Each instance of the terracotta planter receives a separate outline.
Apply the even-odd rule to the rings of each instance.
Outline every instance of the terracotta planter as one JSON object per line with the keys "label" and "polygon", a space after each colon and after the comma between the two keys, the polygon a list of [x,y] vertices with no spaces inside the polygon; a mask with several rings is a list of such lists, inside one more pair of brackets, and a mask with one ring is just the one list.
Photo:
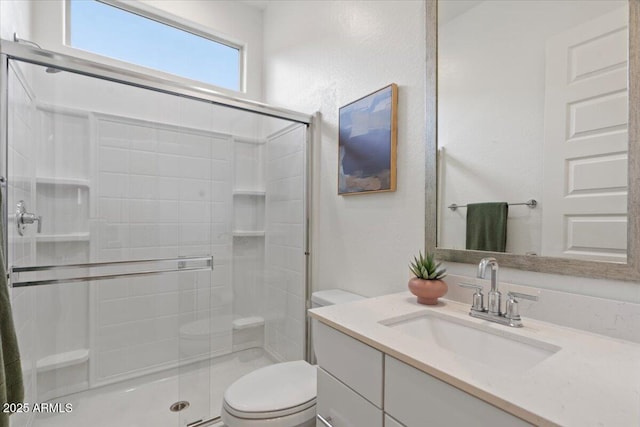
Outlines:
{"label": "terracotta planter", "polygon": [[421,304],[430,305],[436,305],[438,302],[438,298],[443,296],[447,293],[448,287],[444,281],[440,280],[426,280],[415,277],[409,280],[408,285],[409,288],[412,293],[417,296],[417,302]]}

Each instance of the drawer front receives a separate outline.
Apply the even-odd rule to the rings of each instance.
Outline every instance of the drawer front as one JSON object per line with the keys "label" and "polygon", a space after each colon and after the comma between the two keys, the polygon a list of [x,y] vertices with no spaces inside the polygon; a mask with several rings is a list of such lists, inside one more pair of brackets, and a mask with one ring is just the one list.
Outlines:
{"label": "drawer front", "polygon": [[[317,413],[323,417],[330,423],[332,427],[383,427],[383,414],[381,410],[322,369],[318,367],[317,382],[318,391],[317,398]],[[317,420],[316,427],[326,427],[323,423]]]}
{"label": "drawer front", "polygon": [[481,426],[508,426],[512,427],[521,426],[531,426],[527,422],[450,385],[391,357],[386,355],[385,364],[385,412],[409,427],[442,426],[462,426],[466,425]]}
{"label": "drawer front", "polygon": [[383,353],[318,321],[314,326],[314,336],[316,356],[319,366],[327,371],[381,409],[382,408],[383,390]]}
{"label": "drawer front", "polygon": [[384,427],[405,427],[397,421],[389,416],[390,415],[385,414],[384,417]]}

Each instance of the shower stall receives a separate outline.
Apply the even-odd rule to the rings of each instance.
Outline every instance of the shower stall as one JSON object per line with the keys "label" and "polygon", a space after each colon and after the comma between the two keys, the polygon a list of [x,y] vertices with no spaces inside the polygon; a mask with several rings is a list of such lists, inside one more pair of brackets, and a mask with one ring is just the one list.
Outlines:
{"label": "shower stall", "polygon": [[26,45],[3,41],[1,78],[1,161],[4,252],[9,275],[13,314],[21,352],[26,403],[61,403],[53,413],[15,413],[11,418],[12,427],[97,426],[198,426],[211,424],[219,414],[223,390],[241,375],[274,362],[304,359],[307,355],[306,307],[308,295],[308,175],[311,116],[293,112],[37,49]]}

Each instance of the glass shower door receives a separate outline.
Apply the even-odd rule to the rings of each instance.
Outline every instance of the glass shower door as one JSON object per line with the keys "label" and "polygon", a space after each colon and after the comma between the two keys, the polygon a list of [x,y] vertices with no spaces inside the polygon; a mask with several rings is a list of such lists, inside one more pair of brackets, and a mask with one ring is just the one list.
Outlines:
{"label": "glass shower door", "polygon": [[13,417],[14,426],[187,426],[211,418],[211,389],[208,358],[231,349],[231,319],[224,306],[212,310],[213,251],[224,257],[224,239],[212,239],[213,230],[224,235],[225,219],[214,221],[213,210],[231,201],[231,185],[225,185],[224,174],[211,172],[231,151],[230,140],[211,131],[209,104],[67,72],[52,72],[43,67],[10,60],[9,87],[7,206],[9,212],[8,255],[12,276],[12,297],[24,368],[26,401],[72,403],[72,412]]}

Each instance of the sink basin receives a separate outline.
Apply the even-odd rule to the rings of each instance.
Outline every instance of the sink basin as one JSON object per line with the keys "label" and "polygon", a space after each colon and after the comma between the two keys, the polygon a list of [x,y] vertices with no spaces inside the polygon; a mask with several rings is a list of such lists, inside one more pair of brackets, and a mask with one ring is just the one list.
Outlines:
{"label": "sink basin", "polygon": [[502,371],[515,372],[521,372],[534,366],[556,353],[561,348],[552,344],[510,333],[506,326],[500,326],[506,330],[496,330],[485,325],[434,312],[418,313],[410,318],[405,317],[385,320],[380,323],[397,331],[427,343],[432,344],[461,357]]}

